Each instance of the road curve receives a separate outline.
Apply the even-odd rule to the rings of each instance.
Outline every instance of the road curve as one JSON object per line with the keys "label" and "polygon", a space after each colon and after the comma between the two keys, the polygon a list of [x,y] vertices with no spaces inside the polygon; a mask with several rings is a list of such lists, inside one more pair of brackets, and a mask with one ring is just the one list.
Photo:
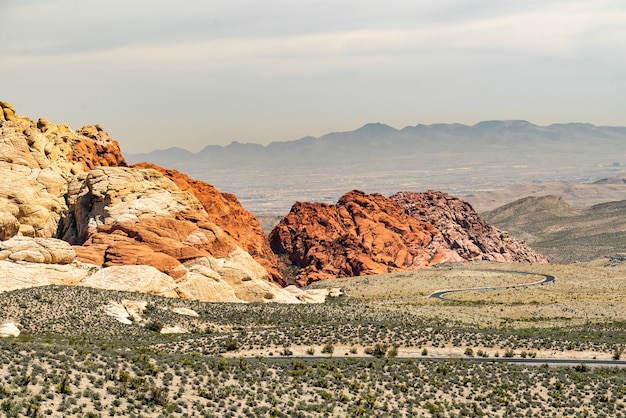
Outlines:
{"label": "road curve", "polygon": [[471,291],[488,291],[521,288],[544,285],[555,281],[556,277],[552,275],[532,272],[525,272],[506,270],[480,270],[478,271],[497,272],[514,274],[544,276],[544,279],[539,281],[528,283],[515,285],[490,287],[472,288],[456,289],[444,290],[435,292],[427,297],[434,298],[446,301],[458,302],[458,300],[443,296],[452,293]]}

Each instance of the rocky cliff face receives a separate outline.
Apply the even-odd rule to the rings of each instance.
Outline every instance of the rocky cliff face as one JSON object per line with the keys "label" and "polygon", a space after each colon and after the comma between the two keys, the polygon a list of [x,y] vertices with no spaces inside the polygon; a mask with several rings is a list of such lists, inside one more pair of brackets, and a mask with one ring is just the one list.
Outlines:
{"label": "rocky cliff face", "polygon": [[278,263],[277,257],[271,250],[261,226],[256,217],[244,209],[234,195],[221,192],[208,183],[192,179],[188,176],[176,170],[166,169],[150,163],[141,163],[133,165],[133,167],[145,169],[147,168],[156,170],[172,181],[182,190],[190,193],[199,200],[207,214],[209,221],[218,225],[261,265],[267,270],[273,281],[283,286],[287,285],[277,267]]}
{"label": "rocky cliff face", "polygon": [[57,235],[60,224],[68,209],[65,199],[68,183],[74,176],[98,165],[126,165],[120,151],[118,143],[110,138],[99,126],[87,126],[76,132],[64,124],[53,124],[42,118],[36,122],[26,117],[16,115],[13,107],[8,103],[0,102],[0,169],[3,181],[0,185],[0,238],[4,240],[16,235],[47,238]]}
{"label": "rocky cliff face", "polygon": [[394,201],[377,194],[369,195],[359,191],[352,191],[341,197],[336,205],[317,203],[296,203],[288,214],[270,234],[270,245],[275,252],[286,256],[290,265],[298,269],[296,279],[299,284],[304,285],[314,281],[332,278],[384,273],[425,267],[444,261],[457,261],[461,258],[446,246],[440,232],[430,224],[410,216]]}
{"label": "rocky cliff face", "polygon": [[536,253],[523,243],[490,226],[474,212],[469,204],[446,194],[437,192],[419,193],[401,192],[389,198],[352,191],[341,198],[336,205],[317,203],[296,203],[289,213],[270,234],[270,243],[274,252],[285,255],[288,265],[293,268],[298,283],[303,285],[311,282],[330,278],[382,273],[427,267],[441,262],[474,260],[513,261],[548,261],[545,257]]}
{"label": "rocky cliff face", "polygon": [[[268,272],[239,246],[239,242],[261,254],[267,249],[257,242],[246,243],[257,231],[226,232],[214,222],[229,219],[229,213],[218,215],[219,210],[236,212],[238,206],[226,196],[211,204],[210,186],[172,175],[164,177],[162,169],[127,167],[118,145],[100,126],[88,126],[76,131],[65,125],[55,125],[42,118],[37,122],[15,114],[15,109],[3,101],[0,105],[0,176],[3,180],[0,186],[0,268],[3,273],[0,289],[57,283],[74,284],[141,291],[211,301],[275,301],[298,303],[300,299],[267,280]],[[69,249],[62,262],[47,262],[45,248],[52,248],[62,241]],[[204,207],[213,208],[211,217]],[[218,196],[219,192],[211,190],[212,196]],[[170,178],[176,178],[183,189]]]}
{"label": "rocky cliff face", "polygon": [[446,245],[466,261],[487,260],[501,262],[548,262],[547,257],[540,255],[529,247],[522,241],[509,236],[507,232],[501,231],[487,223],[472,207],[469,203],[445,193],[432,190],[424,193],[400,192],[389,198],[400,205],[408,214],[415,218],[430,223],[438,229],[443,235]]}

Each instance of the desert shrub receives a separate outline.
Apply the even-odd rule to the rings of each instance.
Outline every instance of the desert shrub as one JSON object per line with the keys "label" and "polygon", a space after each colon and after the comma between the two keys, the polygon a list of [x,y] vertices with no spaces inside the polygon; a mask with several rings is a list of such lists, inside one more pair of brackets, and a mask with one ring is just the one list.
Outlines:
{"label": "desert shrub", "polygon": [[70,385],[70,379],[68,374],[65,374],[62,378],[60,382],[58,384],[56,388],[56,392],[61,394],[68,395],[72,393],[72,391]]}
{"label": "desert shrub", "polygon": [[364,350],[365,354],[372,355],[372,356],[380,358],[385,356],[387,352],[388,348],[388,345],[378,342],[380,343],[376,343],[373,347],[368,347]]}
{"label": "desert shrub", "polygon": [[234,337],[229,339],[225,342],[223,346],[226,351],[235,351],[239,348],[240,344],[238,340]]}
{"label": "desert shrub", "polygon": [[589,368],[585,363],[581,363],[578,365],[574,366],[574,370],[578,371],[579,372],[586,372],[590,369]]}
{"label": "desert shrub", "polygon": [[398,355],[398,346],[394,345],[387,351],[387,356],[390,358],[397,357]]}
{"label": "desert shrub", "polygon": [[159,386],[152,386],[144,393],[143,398],[148,404],[154,404],[163,406],[167,404],[169,399],[169,390],[167,387]]}

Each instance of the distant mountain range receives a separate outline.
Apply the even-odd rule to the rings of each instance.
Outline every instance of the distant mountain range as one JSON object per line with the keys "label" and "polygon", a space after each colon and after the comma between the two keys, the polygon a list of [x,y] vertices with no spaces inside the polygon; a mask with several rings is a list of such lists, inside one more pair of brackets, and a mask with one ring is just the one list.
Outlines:
{"label": "distant mountain range", "polygon": [[318,138],[308,136],[297,140],[271,143],[265,146],[260,144],[233,142],[226,146],[208,145],[196,154],[177,147],[140,154],[129,154],[125,156],[131,162],[148,161],[166,165],[187,164],[191,161],[211,162],[219,167],[231,167],[237,164],[263,166],[276,164],[287,165],[344,163],[386,159],[406,159],[411,156],[422,156],[426,154],[448,152],[493,152],[514,150],[534,153],[540,148],[546,152],[572,153],[616,147],[621,151],[626,151],[626,127],[610,127],[579,123],[556,124],[540,126],[521,120],[505,121],[484,121],[471,126],[460,124],[440,124],[408,126],[400,130],[381,123],[370,123],[354,131],[330,133]]}
{"label": "distant mountain range", "polygon": [[140,154],[125,154],[129,162],[150,161],[162,166],[181,170],[238,196],[246,208],[256,213],[279,212],[286,213],[293,202],[299,200],[332,202],[349,190],[356,189],[390,195],[400,190],[424,191],[433,188],[461,196],[526,183],[549,181],[569,181],[588,182],[617,175],[626,161],[626,127],[611,127],[580,123],[553,124],[548,126],[540,126],[521,120],[485,121],[471,126],[460,124],[417,125],[398,129],[379,123],[367,124],[354,131],[330,133],[319,138],[309,137],[264,145],[233,142],[227,146],[209,145],[196,154],[177,147]]}

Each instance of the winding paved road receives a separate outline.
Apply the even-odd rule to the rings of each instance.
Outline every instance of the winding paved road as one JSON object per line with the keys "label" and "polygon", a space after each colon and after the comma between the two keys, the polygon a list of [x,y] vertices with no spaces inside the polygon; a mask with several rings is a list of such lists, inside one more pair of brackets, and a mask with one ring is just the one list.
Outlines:
{"label": "winding paved road", "polygon": [[521,288],[544,285],[555,281],[556,277],[552,275],[532,272],[525,272],[502,270],[482,270],[480,271],[493,272],[500,272],[504,273],[528,275],[543,276],[545,279],[535,282],[515,285],[491,287],[473,288],[457,289],[438,291],[428,296],[431,298],[435,298],[447,301],[452,301],[456,302],[460,300],[449,298],[443,296],[452,293],[471,291],[488,291]]}
{"label": "winding paved road", "polygon": [[425,297],[420,297],[397,299],[379,302],[379,304],[391,304],[404,303],[427,298],[434,298],[446,301],[459,302],[460,300],[444,297],[444,295],[451,293],[471,291],[486,291],[510,289],[521,288],[544,285],[555,281],[557,277],[552,275],[533,272],[525,272],[505,270],[477,270],[475,271],[491,272],[495,272],[515,274],[526,275],[543,276],[545,279],[535,282],[528,283],[506,286],[486,287],[443,290],[435,292]]}

